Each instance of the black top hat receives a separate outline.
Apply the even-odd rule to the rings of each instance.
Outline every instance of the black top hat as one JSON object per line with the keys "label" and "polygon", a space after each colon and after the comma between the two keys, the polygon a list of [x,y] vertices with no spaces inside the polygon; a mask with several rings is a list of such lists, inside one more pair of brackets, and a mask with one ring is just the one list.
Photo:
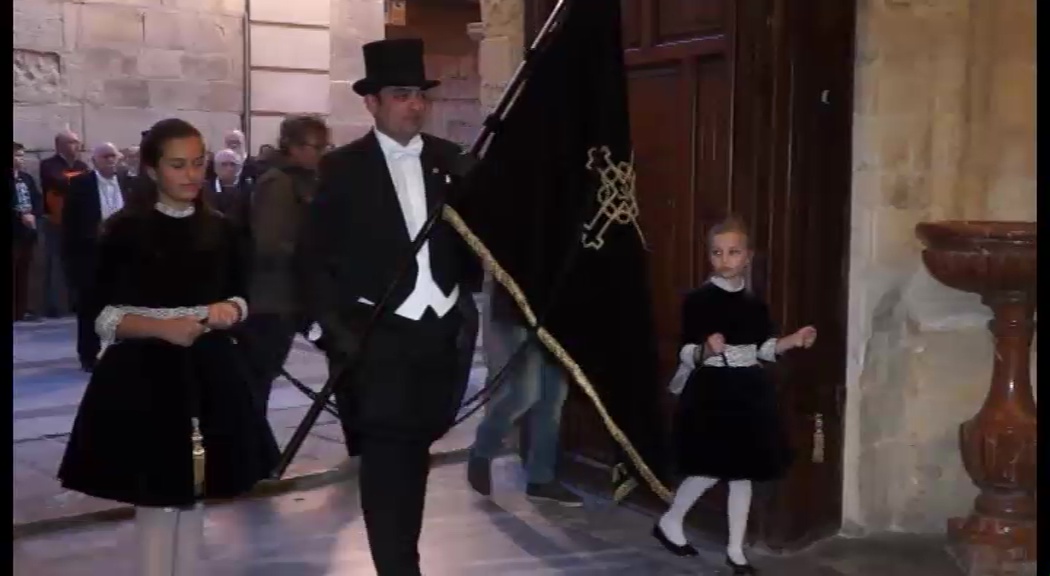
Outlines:
{"label": "black top hat", "polygon": [[391,86],[418,87],[424,90],[437,86],[440,82],[426,79],[423,56],[424,48],[422,39],[407,38],[382,40],[364,44],[363,49],[366,72],[366,76],[353,84],[353,90],[362,96],[377,93],[382,87]]}

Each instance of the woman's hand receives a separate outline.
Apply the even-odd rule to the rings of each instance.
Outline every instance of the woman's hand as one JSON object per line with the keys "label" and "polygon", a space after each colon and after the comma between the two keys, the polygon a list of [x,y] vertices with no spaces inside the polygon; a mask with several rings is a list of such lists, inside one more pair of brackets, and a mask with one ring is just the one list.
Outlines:
{"label": "woman's hand", "polygon": [[240,309],[234,304],[230,302],[219,302],[208,306],[208,315],[206,321],[207,327],[215,329],[225,329],[230,327],[237,323],[240,319]]}
{"label": "woman's hand", "polygon": [[200,335],[207,331],[208,328],[202,324],[196,318],[190,317],[180,317],[164,320],[160,332],[159,337],[168,342],[183,347],[190,347]]}

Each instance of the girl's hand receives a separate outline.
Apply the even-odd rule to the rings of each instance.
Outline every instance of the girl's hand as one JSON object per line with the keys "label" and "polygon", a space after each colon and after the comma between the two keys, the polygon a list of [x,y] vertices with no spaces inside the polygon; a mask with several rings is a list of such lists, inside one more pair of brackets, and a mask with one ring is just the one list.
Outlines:
{"label": "girl's hand", "polygon": [[236,305],[230,302],[219,302],[208,306],[208,315],[206,321],[207,327],[215,329],[225,329],[230,327],[237,323],[240,319],[240,310]]}
{"label": "girl's hand", "polygon": [[159,337],[166,341],[179,346],[186,347],[190,347],[200,335],[207,331],[207,327],[201,324],[196,318],[188,317],[179,317],[165,320]]}
{"label": "girl's hand", "polygon": [[712,354],[722,354],[725,350],[725,339],[720,333],[710,334],[707,340],[705,346],[708,352]]}
{"label": "girl's hand", "polygon": [[796,342],[796,347],[805,348],[807,349],[813,346],[817,337],[817,330],[812,326],[807,326],[800,329],[793,335]]}

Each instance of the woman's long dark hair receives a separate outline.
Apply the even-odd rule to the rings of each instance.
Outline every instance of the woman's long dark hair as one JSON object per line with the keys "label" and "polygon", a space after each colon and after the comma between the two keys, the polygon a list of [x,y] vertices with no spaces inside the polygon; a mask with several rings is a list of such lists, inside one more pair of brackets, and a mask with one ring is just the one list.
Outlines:
{"label": "woman's long dark hair", "polygon": [[[124,217],[144,217],[153,214],[155,205],[159,198],[159,190],[155,181],[149,175],[149,169],[157,171],[166,146],[170,141],[187,138],[199,138],[203,144],[203,137],[200,131],[190,123],[178,118],[169,118],[158,122],[145,132],[140,144],[140,170],[124,208],[108,221],[112,222]],[[195,237],[207,245],[216,238],[216,214],[208,205],[202,192],[194,200],[195,214],[191,217],[198,232]]]}

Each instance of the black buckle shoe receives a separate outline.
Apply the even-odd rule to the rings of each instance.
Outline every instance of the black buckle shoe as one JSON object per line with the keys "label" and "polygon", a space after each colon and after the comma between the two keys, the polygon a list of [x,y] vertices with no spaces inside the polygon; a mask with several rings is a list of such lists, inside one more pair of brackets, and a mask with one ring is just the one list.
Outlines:
{"label": "black buckle shoe", "polygon": [[731,568],[734,576],[744,576],[757,574],[758,572],[751,564],[737,564],[727,555],[726,560],[727,566]]}
{"label": "black buckle shoe", "polygon": [[698,556],[698,550],[688,543],[681,545],[676,544],[669,540],[658,523],[653,528],[652,533],[653,537],[661,543],[663,547],[676,556],[685,557],[689,557]]}

